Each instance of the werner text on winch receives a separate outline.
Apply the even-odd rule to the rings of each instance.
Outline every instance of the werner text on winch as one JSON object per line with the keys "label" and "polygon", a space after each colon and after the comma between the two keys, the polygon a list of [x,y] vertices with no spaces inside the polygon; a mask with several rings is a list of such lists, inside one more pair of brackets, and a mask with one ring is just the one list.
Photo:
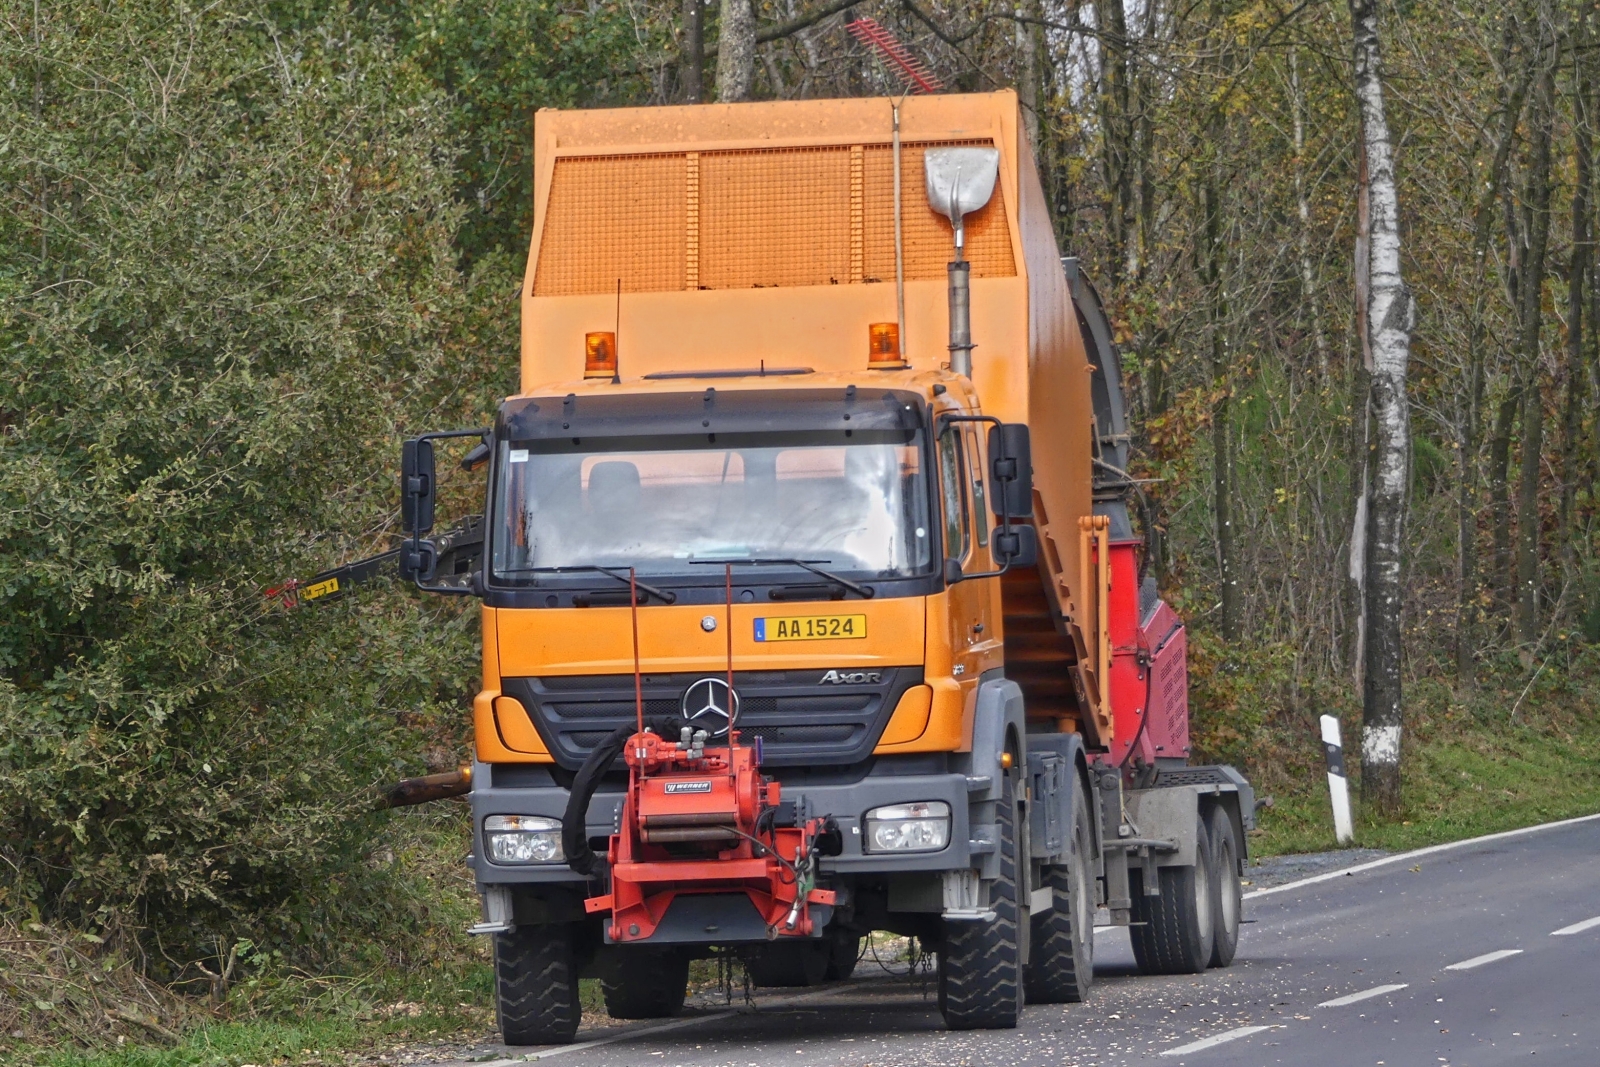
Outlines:
{"label": "werner text on winch", "polygon": [[[656,1018],[682,1007],[690,959],[728,951],[760,985],[805,985],[848,973],[868,931],[910,935],[938,955],[939,1010],[952,1028],[1014,1027],[1024,1002],[1081,1001],[1091,980],[1095,908],[1131,928],[1137,960],[1146,972],[1193,972],[1230,963],[1238,935],[1241,866],[1254,808],[1250,787],[1231,767],[1189,766],[1185,628],[1156,592],[1133,521],[1120,367],[1098,296],[1058,247],[1013,93],[989,94],[539,113],[535,130],[535,218],[523,304],[522,386],[488,428],[424,435],[404,447],[402,572],[424,588],[482,598],[483,683],[475,704],[472,863],[495,948],[499,1023],[508,1044],[571,1041],[579,1021],[578,977],[598,975],[612,1016]],[[481,554],[440,556],[432,540],[436,440],[482,437],[466,463],[488,468]]]}

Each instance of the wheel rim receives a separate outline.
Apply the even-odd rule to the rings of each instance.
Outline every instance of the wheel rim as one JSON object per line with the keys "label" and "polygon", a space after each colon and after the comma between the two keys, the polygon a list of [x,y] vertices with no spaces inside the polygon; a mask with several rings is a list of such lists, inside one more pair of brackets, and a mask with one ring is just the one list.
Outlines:
{"label": "wheel rim", "polygon": [[1210,866],[1202,855],[1197,855],[1194,867],[1194,882],[1197,900],[1196,913],[1202,939],[1212,926],[1213,919],[1210,881],[1212,877]]}

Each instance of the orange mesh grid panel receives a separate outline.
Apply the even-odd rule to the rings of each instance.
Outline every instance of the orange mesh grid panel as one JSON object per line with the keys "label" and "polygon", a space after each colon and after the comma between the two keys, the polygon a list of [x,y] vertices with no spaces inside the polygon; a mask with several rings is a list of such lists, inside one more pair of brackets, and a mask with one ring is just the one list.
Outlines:
{"label": "orange mesh grid panel", "polygon": [[[564,158],[555,165],[534,287],[536,297],[613,292],[619,278],[628,292],[893,282],[894,275],[892,149],[884,144]],[[953,253],[950,223],[927,205],[923,190],[923,152],[936,144],[991,144],[987,140],[902,145],[902,192],[906,279],[941,280]],[[1014,276],[1016,269],[1000,196],[967,220],[967,255],[976,278]]]}
{"label": "orange mesh grid panel", "polygon": [[849,146],[815,148],[751,150],[703,153],[700,158],[700,287],[713,289],[848,284],[851,271],[851,152]]}
{"label": "orange mesh grid panel", "polygon": [[561,158],[555,164],[533,290],[536,297],[614,292],[619,278],[626,292],[676,290],[685,287],[686,160],[682,153],[647,155]]}
{"label": "orange mesh grid panel", "polygon": [[[948,145],[992,146],[991,140],[902,144],[902,218],[905,272],[907,281],[943,279],[954,253],[952,228],[947,218],[930,208],[926,200],[923,157],[926,149]],[[895,281],[893,203],[893,148],[887,145],[872,145],[865,148],[864,173],[864,281]],[[972,277],[1014,277],[1016,270],[1001,197],[998,189],[987,207],[965,218],[966,257],[972,264]]]}

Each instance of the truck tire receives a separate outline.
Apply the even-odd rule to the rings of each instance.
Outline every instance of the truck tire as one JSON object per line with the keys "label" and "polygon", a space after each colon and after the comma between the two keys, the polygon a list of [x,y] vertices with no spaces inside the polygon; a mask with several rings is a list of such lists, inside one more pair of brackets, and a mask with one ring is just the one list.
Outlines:
{"label": "truck tire", "polygon": [[1080,778],[1074,772],[1072,795],[1073,822],[1066,865],[1046,868],[1045,883],[1053,892],[1052,910],[1033,916],[1030,961],[1025,973],[1026,996],[1030,1003],[1076,1003],[1085,1000],[1093,978],[1093,949],[1094,881],[1092,869],[1094,846],[1088,800]]}
{"label": "truck tire", "polygon": [[1239,859],[1241,852],[1235,826],[1226,809],[1219,804],[1211,807],[1206,819],[1212,852],[1214,937],[1210,965],[1214,967],[1227,967],[1233,961],[1237,948],[1242,910],[1242,888]]}
{"label": "truck tire", "polygon": [[685,1003],[690,961],[688,955],[681,953],[619,954],[613,964],[601,976],[601,987],[608,1014],[615,1019],[657,1019],[676,1015]]}
{"label": "truck tire", "polygon": [[850,979],[861,956],[862,938],[858,935],[837,934],[830,937],[831,951],[827,971],[824,977],[825,981],[837,981]]}
{"label": "truck tire", "polygon": [[826,981],[834,950],[832,941],[825,939],[774,943],[763,947],[744,961],[744,967],[752,982],[759,987],[806,987],[819,985]]}
{"label": "truck tire", "polygon": [[1002,796],[998,806],[1000,877],[991,887],[990,905],[997,915],[992,922],[945,920],[938,970],[939,1007],[947,1026],[953,1030],[1016,1028],[1023,1004],[1018,921],[1015,787],[1010,774],[1002,776]]}
{"label": "truck tire", "polygon": [[581,1016],[578,975],[571,927],[565,924],[522,926],[494,936],[497,1017],[504,1043],[511,1046],[569,1044],[576,1034]]}
{"label": "truck tire", "polygon": [[1131,870],[1133,922],[1130,932],[1135,960],[1142,974],[1190,974],[1203,972],[1211,962],[1214,940],[1212,853],[1204,817],[1197,817],[1196,864],[1189,866],[1159,868],[1160,896],[1152,897],[1144,895],[1142,871],[1137,868]]}

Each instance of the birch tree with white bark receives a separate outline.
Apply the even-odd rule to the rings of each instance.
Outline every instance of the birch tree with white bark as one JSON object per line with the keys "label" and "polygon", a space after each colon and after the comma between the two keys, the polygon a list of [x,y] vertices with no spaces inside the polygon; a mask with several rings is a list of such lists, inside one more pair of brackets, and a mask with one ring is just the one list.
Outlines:
{"label": "birch tree with white bark", "polygon": [[1402,723],[1402,548],[1411,446],[1407,378],[1414,304],[1401,272],[1401,240],[1393,148],[1385,109],[1377,0],[1349,0],[1354,46],[1354,86],[1367,167],[1366,260],[1365,327],[1371,358],[1369,410],[1372,421],[1372,465],[1367,494],[1364,570],[1365,621],[1363,690],[1362,792],[1365,804],[1390,814],[1399,808]]}
{"label": "birch tree with white bark", "polygon": [[721,0],[716,82],[718,102],[738,102],[750,99],[753,82],[756,53],[756,28],[752,0]]}

